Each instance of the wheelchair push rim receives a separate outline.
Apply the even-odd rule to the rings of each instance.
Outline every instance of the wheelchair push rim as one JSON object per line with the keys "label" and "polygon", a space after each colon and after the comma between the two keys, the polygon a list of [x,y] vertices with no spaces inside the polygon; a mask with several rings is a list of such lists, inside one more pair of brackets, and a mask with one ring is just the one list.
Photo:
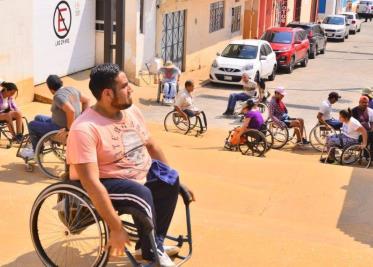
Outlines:
{"label": "wheelchair push rim", "polygon": [[325,125],[317,124],[311,131],[309,135],[309,141],[312,147],[316,150],[320,152],[322,152],[326,144],[327,138],[329,136],[336,134],[336,132],[333,128],[329,129],[327,129]]}
{"label": "wheelchair push rim", "polygon": [[251,130],[246,133],[245,134],[245,142],[239,145],[239,149],[240,151],[243,155],[247,155],[259,157],[263,156],[266,153],[267,149],[267,143],[266,138],[262,133],[258,131]]}
{"label": "wheelchair push rim", "polygon": [[273,141],[272,148],[275,149],[280,149],[286,145],[289,139],[289,132],[287,127],[282,127],[282,128],[274,123],[275,122],[271,122],[268,124],[268,128],[271,133],[272,133],[273,137]]}
{"label": "wheelchair push rim", "polygon": [[108,241],[108,230],[106,225],[99,218],[91,206],[84,196],[73,190],[55,189],[56,190],[43,191],[36,200],[33,206],[30,218],[30,224],[32,239],[35,249],[42,262],[47,266],[85,266],[89,267],[93,266],[98,267],[105,266],[108,258],[108,253],[104,248]]}
{"label": "wheelchair push rim", "polygon": [[167,114],[164,120],[164,127],[167,132],[172,132],[186,134],[192,129],[192,126],[195,127],[196,122],[192,125],[189,117],[186,118],[188,119],[183,118],[177,111],[173,110]]}
{"label": "wheelchair push rim", "polygon": [[369,168],[371,164],[372,159],[371,156],[372,156],[368,148],[361,148],[360,145],[352,145],[343,150],[340,160],[340,164],[346,166],[356,165],[357,164],[365,168]]}

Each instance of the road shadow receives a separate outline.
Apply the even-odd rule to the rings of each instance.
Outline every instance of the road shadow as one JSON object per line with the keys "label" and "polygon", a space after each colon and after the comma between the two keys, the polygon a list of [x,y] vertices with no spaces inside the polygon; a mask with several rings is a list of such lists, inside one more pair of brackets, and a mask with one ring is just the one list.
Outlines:
{"label": "road shadow", "polygon": [[1,165],[1,168],[5,169],[0,171],[0,182],[15,183],[15,184],[30,185],[36,183],[42,183],[49,184],[53,181],[49,179],[42,174],[39,170],[37,166],[36,165],[33,172],[27,172],[25,169],[25,164],[21,163],[8,163],[10,164]]}
{"label": "road shadow", "polygon": [[350,181],[348,185],[342,188],[347,191],[340,216],[337,224],[337,228],[354,239],[356,241],[373,247],[373,176],[373,172],[372,168],[368,169],[358,168],[354,168],[352,172]]}
{"label": "road shadow", "polygon": [[139,98],[139,103],[144,106],[150,106],[159,107],[163,107],[167,108],[166,107],[170,108],[172,106],[163,105],[162,103],[158,103],[155,99],[151,99]]}

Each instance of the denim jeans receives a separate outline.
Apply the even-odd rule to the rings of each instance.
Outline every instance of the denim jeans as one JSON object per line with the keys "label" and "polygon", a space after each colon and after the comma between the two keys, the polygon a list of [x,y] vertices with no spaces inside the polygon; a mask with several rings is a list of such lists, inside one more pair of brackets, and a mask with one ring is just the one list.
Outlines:
{"label": "denim jeans", "polygon": [[34,120],[29,123],[28,127],[32,145],[34,151],[35,151],[37,143],[42,137],[44,135],[47,133],[52,131],[61,129],[61,127],[57,125],[52,122],[52,118],[49,116],[41,115],[37,115],[34,119]]}
{"label": "denim jeans", "polygon": [[230,94],[228,101],[228,105],[227,110],[231,112],[235,112],[234,111],[236,104],[237,101],[247,101],[250,97],[245,93],[232,93],[234,94]]}
{"label": "denim jeans", "polygon": [[177,89],[176,90],[177,85],[176,81],[174,82],[164,82],[163,86],[163,93],[165,98],[171,99],[175,98]]}

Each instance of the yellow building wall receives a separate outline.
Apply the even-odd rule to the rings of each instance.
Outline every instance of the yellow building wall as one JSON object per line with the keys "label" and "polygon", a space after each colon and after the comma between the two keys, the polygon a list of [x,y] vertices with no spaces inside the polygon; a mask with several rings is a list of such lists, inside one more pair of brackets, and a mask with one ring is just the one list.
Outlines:
{"label": "yellow building wall", "polygon": [[[157,27],[156,48],[157,54],[160,58],[161,56],[162,23],[164,14],[185,9],[186,11],[185,47],[185,71],[190,71],[205,67],[210,65],[217,52],[221,52],[230,40],[242,38],[243,18],[245,8],[244,1],[226,0],[225,3],[225,9],[224,28],[215,32],[209,33],[210,8],[210,4],[218,1],[215,0],[162,0],[157,13]],[[232,8],[236,6],[241,6],[241,30],[231,34]]]}
{"label": "yellow building wall", "polygon": [[304,22],[308,22],[310,21],[311,13],[312,4],[312,0],[304,0],[302,1],[301,14],[301,21]]}

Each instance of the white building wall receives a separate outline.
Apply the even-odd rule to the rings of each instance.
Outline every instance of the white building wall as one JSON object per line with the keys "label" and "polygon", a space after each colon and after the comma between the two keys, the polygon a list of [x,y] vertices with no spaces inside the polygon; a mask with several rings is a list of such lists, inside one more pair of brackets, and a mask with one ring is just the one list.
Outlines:
{"label": "white building wall", "polygon": [[33,51],[32,34],[33,16],[32,12],[33,1],[29,0],[2,0],[0,3],[0,37],[0,78],[16,83],[20,90],[18,98],[16,100],[18,104],[30,102],[33,100]]}

